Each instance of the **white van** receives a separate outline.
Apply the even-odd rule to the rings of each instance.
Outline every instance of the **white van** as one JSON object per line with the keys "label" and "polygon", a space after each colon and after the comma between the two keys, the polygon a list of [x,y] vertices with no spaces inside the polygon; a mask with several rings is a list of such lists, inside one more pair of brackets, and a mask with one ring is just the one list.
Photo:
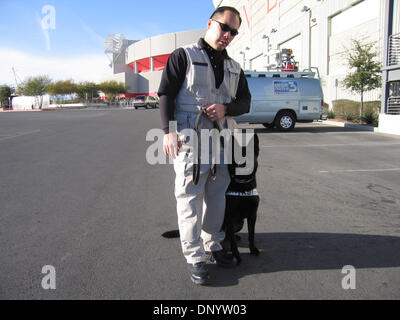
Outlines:
{"label": "white van", "polygon": [[289,131],[293,129],[296,122],[309,122],[322,119],[323,109],[323,95],[318,72],[313,72],[308,70],[301,72],[284,72],[280,71],[274,72],[245,72],[252,97],[250,112],[234,118],[238,123],[262,124],[266,127],[271,128],[276,127],[282,131]]}

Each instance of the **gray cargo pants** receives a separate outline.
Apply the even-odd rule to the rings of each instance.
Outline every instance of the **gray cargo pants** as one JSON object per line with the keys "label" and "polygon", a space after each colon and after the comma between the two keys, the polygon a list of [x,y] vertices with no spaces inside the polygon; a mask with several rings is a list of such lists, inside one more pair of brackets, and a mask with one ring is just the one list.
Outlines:
{"label": "gray cargo pants", "polygon": [[207,163],[201,163],[199,181],[195,186],[193,182],[193,161],[187,161],[187,159],[193,159],[193,150],[187,144],[183,144],[174,162],[174,169],[176,174],[175,183],[175,195],[177,202],[177,207],[178,223],[182,248],[183,253],[188,263],[192,264],[205,261],[204,251],[217,251],[222,249],[221,242],[224,240],[225,234],[221,229],[224,220],[225,208],[225,194],[230,182],[230,178],[227,165],[225,164],[217,164],[216,177],[211,176],[211,164]]}

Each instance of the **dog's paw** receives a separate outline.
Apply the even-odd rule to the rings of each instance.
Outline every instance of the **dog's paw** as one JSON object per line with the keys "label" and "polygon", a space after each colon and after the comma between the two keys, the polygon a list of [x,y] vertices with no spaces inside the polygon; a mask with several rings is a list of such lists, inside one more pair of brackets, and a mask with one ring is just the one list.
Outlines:
{"label": "dog's paw", "polygon": [[260,253],[260,252],[256,247],[252,247],[251,249],[250,247],[250,254],[252,255],[256,255],[257,257]]}

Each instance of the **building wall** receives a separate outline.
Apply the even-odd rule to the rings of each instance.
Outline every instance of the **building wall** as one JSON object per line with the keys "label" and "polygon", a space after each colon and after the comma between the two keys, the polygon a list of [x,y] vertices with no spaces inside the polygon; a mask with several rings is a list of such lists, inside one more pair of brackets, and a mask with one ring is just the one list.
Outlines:
{"label": "building wall", "polygon": [[[40,107],[40,99],[38,102],[35,97],[31,96],[17,96],[12,99],[12,109],[15,110],[28,110],[39,109]],[[47,108],[50,104],[50,96],[46,94],[40,98],[42,103],[41,107],[43,108]]]}
{"label": "building wall", "polygon": [[399,0],[395,0],[394,3],[393,15],[393,19],[392,34],[396,34],[400,33],[400,2]]}
{"label": "building wall", "polygon": [[[382,97],[381,112],[379,118],[379,131],[385,133],[397,134],[400,135],[400,29],[400,0],[387,0],[385,8],[385,26],[384,37],[385,41],[384,50],[384,59],[382,77]],[[392,41],[389,40],[393,37]]]}
{"label": "building wall", "polygon": [[[230,56],[240,63],[244,69],[267,70],[277,65],[276,54],[281,48],[292,48],[301,70],[311,67],[318,67],[324,93],[325,102],[332,106],[332,101],[338,99],[348,99],[359,100],[358,96],[353,94],[342,87],[341,82],[348,71],[344,55],[346,48],[351,48],[351,39],[362,39],[376,44],[376,49],[380,54],[379,60],[382,60],[382,55],[384,20],[384,0],[251,0],[213,0],[215,6],[233,6],[241,12],[243,22],[238,35],[228,49]],[[379,100],[381,93],[380,89],[366,94],[365,100]],[[370,8],[363,15],[358,13],[365,8]],[[308,11],[302,10],[305,6],[310,9]]]}

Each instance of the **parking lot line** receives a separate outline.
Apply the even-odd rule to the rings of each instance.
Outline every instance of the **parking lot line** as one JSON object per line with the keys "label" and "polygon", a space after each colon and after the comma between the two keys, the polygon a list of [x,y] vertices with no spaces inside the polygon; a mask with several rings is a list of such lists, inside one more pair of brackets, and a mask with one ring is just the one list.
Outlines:
{"label": "parking lot line", "polygon": [[381,172],[396,171],[400,171],[400,168],[387,168],[385,169],[361,169],[343,170],[339,170],[323,171],[319,171],[319,173],[343,173],[362,172]]}
{"label": "parking lot line", "polygon": [[400,143],[384,143],[381,142],[377,143],[359,143],[339,144],[318,144],[290,145],[271,145],[261,146],[261,148],[308,148],[327,147],[346,147],[350,146],[351,147],[355,146],[368,147],[384,147],[389,146],[400,145]]}
{"label": "parking lot line", "polygon": [[1,137],[0,140],[1,141],[15,138],[23,136],[32,134],[37,133],[41,131],[39,128],[38,130],[36,130],[28,132],[17,133],[13,135],[9,136]]}

